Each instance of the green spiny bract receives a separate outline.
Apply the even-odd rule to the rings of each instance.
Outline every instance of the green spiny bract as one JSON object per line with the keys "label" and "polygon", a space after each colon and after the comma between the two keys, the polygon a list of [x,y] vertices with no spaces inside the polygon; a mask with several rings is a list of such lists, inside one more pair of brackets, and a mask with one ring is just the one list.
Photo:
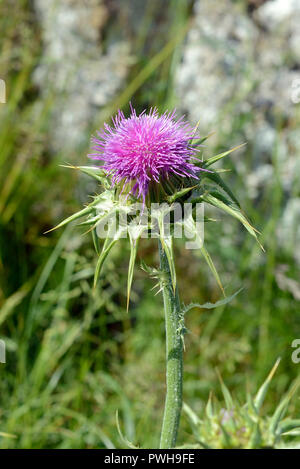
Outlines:
{"label": "green spiny bract", "polygon": [[[134,207],[139,200],[131,193],[111,184],[111,177],[102,169],[98,167],[80,166],[75,167],[70,165],[69,167],[79,170],[95,179],[100,185],[100,194],[93,197],[93,201],[84,208],[61,222],[53,229],[62,227],[71,222],[86,217],[80,225],[89,227],[87,231],[91,232],[98,259],[94,279],[94,286],[97,283],[103,264],[112,248],[120,238],[128,236],[131,250],[128,273],[127,304],[128,309],[134,267],[139,241],[145,231],[154,229],[152,224],[140,225],[140,212],[136,213]],[[206,170],[201,172],[198,179],[191,177],[183,178],[175,184],[172,178],[168,181],[170,186],[166,187],[167,181],[162,184],[157,184],[159,191],[156,198],[151,200],[160,204],[161,208],[156,211],[156,222],[158,226],[158,237],[166,253],[170,267],[174,291],[176,286],[176,279],[173,249],[173,233],[172,220],[175,204],[187,202],[192,206],[192,212],[189,217],[185,217],[182,224],[185,230],[196,237],[199,237],[196,221],[196,206],[206,203],[219,209],[239,220],[251,235],[257,240],[257,233],[244,215],[236,198],[221,176],[222,170],[211,170],[211,165],[223,158],[242,145],[204,160],[201,155],[195,164]],[[98,229],[108,223],[112,216],[120,217],[125,216],[129,223],[123,230],[121,226],[111,235],[108,228],[106,237],[101,248],[97,233]],[[201,253],[214,276],[221,290],[225,296],[222,284],[213,262],[201,239],[198,239]],[[170,214],[170,233],[164,233],[164,218]],[[193,146],[199,146],[206,140],[208,136],[194,143]],[[209,219],[204,217],[204,221],[216,221]],[[151,184],[149,188],[151,194]]]}
{"label": "green spiny bract", "polygon": [[300,441],[291,440],[291,437],[300,436],[300,419],[285,418],[290,400],[298,387],[300,380],[296,381],[287,394],[279,403],[272,416],[262,415],[261,408],[273,376],[279,364],[278,360],[267,378],[254,397],[248,392],[246,402],[243,406],[234,401],[228,389],[220,376],[221,387],[225,403],[225,408],[210,395],[204,414],[200,419],[188,405],[184,404],[184,410],[188,417],[192,427],[195,443],[190,445],[184,445],[185,448],[214,449],[255,449],[272,448],[276,449],[285,448],[300,448]]}

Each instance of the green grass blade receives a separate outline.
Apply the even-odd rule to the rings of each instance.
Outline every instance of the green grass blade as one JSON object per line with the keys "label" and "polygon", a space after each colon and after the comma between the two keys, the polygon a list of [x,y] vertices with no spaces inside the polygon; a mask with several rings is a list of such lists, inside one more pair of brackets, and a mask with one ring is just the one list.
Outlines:
{"label": "green grass blade", "polygon": [[280,358],[278,358],[267,378],[259,389],[254,399],[254,405],[257,411],[258,413],[263,403],[270,385],[272,379],[278,367],[280,362]]}

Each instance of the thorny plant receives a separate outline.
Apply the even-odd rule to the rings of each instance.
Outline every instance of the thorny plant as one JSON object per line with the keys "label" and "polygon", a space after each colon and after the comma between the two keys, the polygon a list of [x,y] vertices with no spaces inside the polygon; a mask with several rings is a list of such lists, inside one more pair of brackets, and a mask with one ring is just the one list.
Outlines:
{"label": "thorny plant", "polygon": [[[153,221],[141,223],[142,213],[154,203],[159,204],[155,217],[160,263],[159,268],[150,268],[143,263],[144,270],[157,279],[159,288],[163,295],[166,327],[166,376],[167,390],[160,444],[160,448],[170,448],[175,447],[182,407],[182,390],[184,335],[186,331],[184,324],[184,316],[192,307],[212,308],[229,302],[238,292],[226,298],[220,278],[212,260],[203,242],[203,236],[198,230],[197,207],[206,203],[219,209],[239,220],[246,229],[258,242],[257,233],[244,214],[237,199],[222,177],[224,170],[211,168],[213,164],[221,160],[242,145],[203,160],[203,143],[209,138],[198,136],[198,126],[194,129],[182,118],[177,119],[175,112],[159,115],[157,109],[151,109],[149,113],[142,112],[139,116],[131,106],[131,114],[127,119],[120,110],[113,120],[113,126],[104,125],[104,129],[92,138],[93,152],[89,155],[93,160],[103,160],[103,166],[67,166],[81,171],[99,182],[99,192],[86,207],[61,222],[56,228],[62,227],[73,221],[85,218],[79,225],[87,227],[92,236],[98,258],[94,278],[94,286],[96,286],[104,262],[113,246],[127,234],[130,242],[130,256],[128,270],[127,293],[127,310],[129,306],[129,300],[139,240],[142,236],[153,232]],[[190,235],[194,236],[198,243],[199,249],[217,282],[224,297],[216,303],[182,305],[180,301],[176,275],[173,245],[177,220],[174,214],[176,204],[183,206],[189,203],[192,208],[189,216],[179,221]],[[112,221],[113,217],[126,219],[127,223],[119,225],[117,229]],[[98,235],[99,230],[107,234],[101,247]],[[165,216],[171,214],[169,230],[165,230]],[[140,211],[135,210],[136,203],[141,203],[142,207]],[[203,222],[212,220],[204,217]]]}

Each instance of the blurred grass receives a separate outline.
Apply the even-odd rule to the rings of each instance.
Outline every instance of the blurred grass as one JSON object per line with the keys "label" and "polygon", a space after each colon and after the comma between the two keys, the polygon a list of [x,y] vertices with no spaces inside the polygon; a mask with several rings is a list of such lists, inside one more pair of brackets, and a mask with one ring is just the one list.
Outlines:
{"label": "blurred grass", "polygon": [[[130,313],[126,314],[126,272],[128,260],[128,247],[126,242],[112,252],[98,288],[91,289],[95,257],[91,241],[75,228],[45,236],[43,232],[80,205],[87,196],[77,175],[58,166],[67,158],[62,147],[61,155],[50,155],[48,144],[48,129],[53,97],[41,100],[30,78],[41,54],[40,33],[29,1],[12,2],[14,9],[0,1],[2,41],[0,47],[1,76],[7,83],[7,104],[0,106],[0,281],[0,333],[7,346],[7,364],[0,364],[0,430],[15,437],[0,436],[0,448],[53,448],[122,447],[116,426],[115,413],[119,410],[121,426],[128,439],[145,447],[155,447],[158,440],[164,395],[164,328],[161,298],[150,291],[152,283],[141,270],[136,269]],[[279,355],[283,358],[266,407],[271,410],[297,374],[299,369],[291,361],[291,341],[300,335],[299,306],[290,292],[280,290],[273,274],[280,264],[288,265],[290,277],[299,278],[299,269],[295,264],[292,253],[282,252],[274,233],[279,224],[285,197],[275,149],[273,156],[274,178],[262,192],[255,204],[248,199],[242,174],[235,172],[235,160],[226,160],[226,167],[232,168],[231,183],[256,227],[261,230],[266,254],[233,221],[209,225],[206,231],[206,242],[229,293],[242,285],[244,289],[231,305],[208,312],[190,311],[186,320],[190,332],[186,337],[184,400],[197,412],[204,404],[210,391],[219,389],[215,368],[219,369],[228,386],[238,396],[243,395],[247,382],[252,389],[257,388]],[[173,0],[168,3],[163,34],[153,40],[151,33],[157,11],[157,2],[149,3],[136,40],[137,61],[131,71],[127,86],[96,118],[96,126],[119,106],[124,107],[131,98],[138,109],[155,104],[162,110],[177,104],[172,78],[180,53],[184,32],[188,27],[192,3]],[[218,289],[198,254],[187,250],[178,242],[176,256],[183,301],[215,301],[219,295]],[[154,241],[143,241],[138,255],[150,265],[157,263],[156,248]],[[241,122],[237,121],[232,135],[224,136],[223,149],[240,137]],[[247,172],[252,169],[253,150],[250,143],[242,155]],[[189,426],[183,417],[179,444],[189,438]],[[299,398],[293,401],[291,411],[299,412]],[[85,149],[76,159],[85,158]]]}

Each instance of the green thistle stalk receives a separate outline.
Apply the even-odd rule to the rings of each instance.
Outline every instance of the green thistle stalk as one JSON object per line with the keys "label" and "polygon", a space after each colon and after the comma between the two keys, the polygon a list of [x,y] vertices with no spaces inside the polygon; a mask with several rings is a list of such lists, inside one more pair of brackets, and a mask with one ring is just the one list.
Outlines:
{"label": "green thistle stalk", "polygon": [[166,339],[166,379],[167,389],[160,444],[160,449],[172,448],[175,446],[177,437],[182,406],[183,358],[183,323],[180,306],[178,290],[173,288],[169,264],[166,254],[160,242],[159,243],[160,268],[163,276],[162,287],[165,317]]}

